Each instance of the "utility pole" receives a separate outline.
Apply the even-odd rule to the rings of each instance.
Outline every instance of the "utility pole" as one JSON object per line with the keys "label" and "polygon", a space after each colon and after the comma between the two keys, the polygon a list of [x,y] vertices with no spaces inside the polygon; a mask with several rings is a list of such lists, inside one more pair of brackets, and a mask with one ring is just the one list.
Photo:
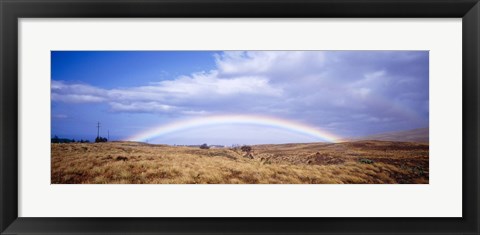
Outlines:
{"label": "utility pole", "polygon": [[97,138],[99,138],[99,134],[100,122],[97,122]]}
{"label": "utility pole", "polygon": [[107,140],[110,140],[109,135],[109,130],[107,130]]}

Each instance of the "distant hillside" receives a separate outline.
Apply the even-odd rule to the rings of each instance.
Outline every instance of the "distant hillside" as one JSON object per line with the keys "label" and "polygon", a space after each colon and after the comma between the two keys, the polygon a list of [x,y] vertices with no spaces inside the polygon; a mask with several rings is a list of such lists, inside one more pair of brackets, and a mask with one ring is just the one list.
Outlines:
{"label": "distant hillside", "polygon": [[352,138],[343,140],[344,141],[368,140],[394,141],[411,142],[419,142],[428,143],[429,141],[429,128],[417,128],[419,129],[415,129],[403,131],[391,132],[383,133],[372,135],[361,137]]}

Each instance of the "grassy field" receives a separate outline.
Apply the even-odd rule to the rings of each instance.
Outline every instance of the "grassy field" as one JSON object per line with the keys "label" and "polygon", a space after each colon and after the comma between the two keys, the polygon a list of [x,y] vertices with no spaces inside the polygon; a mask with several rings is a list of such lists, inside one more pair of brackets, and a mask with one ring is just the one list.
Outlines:
{"label": "grassy field", "polygon": [[249,153],[243,151],[239,148],[226,148],[208,149],[129,142],[87,143],[68,143],[52,144],[51,171],[51,183],[56,184],[396,184],[400,183],[417,184],[425,184],[429,182],[429,145],[424,143],[376,141],[356,141],[357,142],[265,145],[254,145]]}

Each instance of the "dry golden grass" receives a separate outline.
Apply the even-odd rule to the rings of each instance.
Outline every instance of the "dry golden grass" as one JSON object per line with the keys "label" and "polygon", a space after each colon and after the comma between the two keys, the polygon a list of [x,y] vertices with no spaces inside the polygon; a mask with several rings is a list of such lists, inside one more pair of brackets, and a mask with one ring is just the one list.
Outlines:
{"label": "dry golden grass", "polygon": [[238,149],[223,148],[217,149],[207,149],[128,142],[88,143],[52,144],[51,173],[51,183],[56,184],[247,184],[364,184],[428,183],[429,175],[428,144],[373,141],[360,141],[333,144],[323,143],[271,145],[258,145],[253,147],[251,158],[243,157],[247,154]]}

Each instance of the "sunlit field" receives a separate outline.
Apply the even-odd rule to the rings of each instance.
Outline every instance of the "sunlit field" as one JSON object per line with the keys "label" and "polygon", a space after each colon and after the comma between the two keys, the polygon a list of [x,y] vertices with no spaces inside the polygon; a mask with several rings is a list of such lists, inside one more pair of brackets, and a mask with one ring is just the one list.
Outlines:
{"label": "sunlit field", "polygon": [[429,145],[424,143],[379,141],[354,141],[356,142],[261,145],[231,148],[218,148],[202,149],[198,147],[191,147],[160,145],[132,142],[82,143],[52,143],[51,183],[56,184],[425,184],[429,182]]}

